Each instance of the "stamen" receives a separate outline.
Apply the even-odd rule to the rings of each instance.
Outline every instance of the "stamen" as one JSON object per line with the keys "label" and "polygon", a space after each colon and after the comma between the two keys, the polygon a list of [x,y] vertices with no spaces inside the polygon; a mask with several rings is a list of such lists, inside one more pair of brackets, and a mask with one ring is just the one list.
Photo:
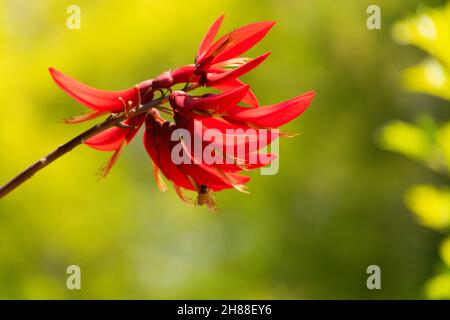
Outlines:
{"label": "stamen", "polygon": [[[143,96],[144,100],[150,92],[153,92],[153,89],[150,85],[145,92]],[[141,105],[141,102],[140,103]]]}
{"label": "stamen", "polygon": [[138,106],[140,107],[142,104],[141,93],[139,88],[136,84],[135,86],[136,90],[137,90],[138,100]]}
{"label": "stamen", "polygon": [[100,176],[99,179],[100,180],[106,177],[109,173],[114,165],[117,161],[119,157],[124,146],[126,145],[127,141],[128,140],[124,140],[119,147],[114,153],[113,155],[106,165],[100,168],[99,167],[98,175]]}
{"label": "stamen", "polygon": [[124,129],[136,129],[140,127],[136,125],[130,125],[122,123],[118,123],[114,126]]}
{"label": "stamen", "polygon": [[249,194],[248,187],[244,185],[240,184],[236,184],[232,186],[234,187],[234,188],[239,191],[243,193]]}
{"label": "stamen", "polygon": [[280,135],[281,137],[292,138],[292,137],[299,136],[300,134],[300,133],[293,131],[289,131],[283,132],[285,131],[280,131]]}
{"label": "stamen", "polygon": [[163,122],[167,121],[160,116],[160,115],[153,112],[150,114],[154,117],[153,118],[162,122]]}
{"label": "stamen", "polygon": [[168,189],[163,180],[161,176],[159,167],[152,161],[153,169],[153,174],[157,185],[159,190],[164,192],[168,190]]}
{"label": "stamen", "polygon": [[222,170],[217,168],[218,169],[216,169],[219,174],[232,186],[239,191],[243,192],[245,191],[240,191],[245,189],[243,188],[238,186],[243,186],[240,184],[236,183],[237,181],[226,172]]}
{"label": "stamen", "polygon": [[233,164],[240,168],[241,169],[246,171],[249,170],[250,166],[251,165],[247,164],[246,160],[238,158],[239,157],[232,156],[222,150],[218,148],[214,148],[214,150],[224,157],[227,164],[230,162],[226,160],[232,160]]}
{"label": "stamen", "polygon": [[184,192],[182,188],[174,183],[173,184],[174,188],[177,194],[182,201],[190,205],[192,205],[194,204],[193,200],[187,197]]}
{"label": "stamen", "polygon": [[127,105],[125,101],[122,97],[118,97],[118,99],[122,102],[124,110],[125,111],[123,111],[125,115],[127,112]]}
{"label": "stamen", "polygon": [[77,124],[86,121],[94,119],[101,116],[105,114],[105,112],[98,111],[95,111],[87,113],[81,115],[70,117],[63,119],[62,122],[66,124]]}

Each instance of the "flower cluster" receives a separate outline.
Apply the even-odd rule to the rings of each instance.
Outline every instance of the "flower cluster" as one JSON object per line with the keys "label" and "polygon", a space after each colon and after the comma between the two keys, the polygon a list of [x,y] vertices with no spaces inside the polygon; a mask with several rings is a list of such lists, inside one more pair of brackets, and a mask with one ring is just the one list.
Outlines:
{"label": "flower cluster", "polygon": [[[195,63],[164,72],[155,78],[144,81],[128,89],[121,91],[106,91],[93,88],[79,82],[52,68],[50,72],[58,86],[80,103],[91,109],[89,113],[65,120],[69,123],[77,123],[105,115],[127,115],[126,120],[84,141],[86,145],[97,150],[115,152],[103,171],[103,176],[108,173],[117,159],[123,147],[131,141],[141,126],[145,124],[144,145],[153,163],[155,179],[160,190],[167,190],[160,173],[172,183],[179,196],[186,202],[193,203],[184,193],[184,188],[198,193],[196,204],[215,208],[213,192],[231,188],[242,191],[249,180],[247,176],[241,175],[243,170],[255,169],[267,165],[275,159],[275,155],[271,154],[255,157],[255,153],[268,145],[279,136],[278,128],[305,112],[314,95],[313,91],[280,103],[268,106],[261,106],[249,85],[244,84],[239,78],[260,65],[271,53],[266,53],[253,59],[240,56],[261,40],[273,26],[275,22],[257,22],[239,28],[224,35],[215,41],[219,28],[223,20],[222,15],[212,25],[202,40],[195,58]],[[213,157],[218,161],[212,163],[201,161],[190,146],[199,140],[201,152],[209,148]],[[157,96],[163,103],[142,113],[129,113],[133,109],[144,106],[154,101]],[[187,93],[199,87],[215,88],[220,93],[210,93],[197,96]],[[208,144],[203,137],[208,130],[214,130],[224,136],[220,140],[217,135]],[[178,148],[183,158],[189,160],[180,162],[174,161],[174,148]],[[180,129],[187,131],[193,139],[187,139],[175,133]],[[170,121],[163,118],[160,112],[170,114]],[[241,148],[245,151],[236,156],[236,149]],[[256,143],[256,148],[248,148],[252,142]],[[183,87],[175,92],[173,86]],[[246,139],[240,139],[244,134]]]}

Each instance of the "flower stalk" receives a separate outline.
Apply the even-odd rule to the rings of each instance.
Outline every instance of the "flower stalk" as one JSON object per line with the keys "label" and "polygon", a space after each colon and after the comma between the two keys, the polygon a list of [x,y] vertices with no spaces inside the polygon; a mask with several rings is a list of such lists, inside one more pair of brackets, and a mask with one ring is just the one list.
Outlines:
{"label": "flower stalk", "polygon": [[[56,149],[31,165],[1,187],[0,188],[0,199],[6,196],[20,186],[29,179],[36,173],[46,167],[53,162],[72,150],[79,145],[84,143],[84,141],[110,128],[118,125],[124,120],[146,112],[153,108],[157,108],[161,105],[168,101],[168,96],[162,95],[161,97],[153,100],[143,105],[137,106],[126,113],[121,113],[110,116],[107,119],[85,131],[67,142],[61,145]],[[195,87],[188,87],[185,91],[193,90]]]}

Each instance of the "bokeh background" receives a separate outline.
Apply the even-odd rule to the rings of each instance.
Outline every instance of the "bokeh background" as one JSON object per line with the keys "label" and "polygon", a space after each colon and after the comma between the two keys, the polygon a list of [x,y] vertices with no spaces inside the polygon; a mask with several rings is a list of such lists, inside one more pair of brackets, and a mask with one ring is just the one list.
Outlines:
{"label": "bokeh background", "polygon": [[[395,150],[411,137],[395,130],[386,135],[387,126],[393,118],[430,127],[430,123],[443,123],[450,118],[450,102],[435,96],[405,91],[403,70],[420,62],[427,54],[417,48],[399,45],[391,35],[395,23],[416,14],[418,8],[443,6],[445,1],[396,0],[370,1],[295,0],[165,1],[156,0],[112,1],[45,1],[1,0],[0,8],[0,98],[2,102],[0,122],[0,183],[5,182],[28,165],[90,126],[90,124],[64,125],[59,120],[85,110],[63,93],[51,80],[46,68],[53,66],[88,84],[104,89],[122,89],[174,67],[192,62],[198,44],[207,28],[218,15],[226,13],[222,32],[258,20],[277,20],[277,25],[249,55],[254,56],[269,50],[273,53],[263,66],[245,77],[263,104],[271,104],[310,90],[317,90],[317,96],[309,110],[285,129],[300,132],[301,136],[281,141],[279,173],[273,176],[252,175],[249,195],[230,190],[216,195],[222,211],[218,214],[187,206],[178,199],[174,191],[160,193],[153,182],[151,163],[139,137],[130,144],[107,179],[98,182],[95,172],[111,155],[81,146],[48,167],[0,202],[0,299],[107,299],[112,298],[177,299],[317,299],[442,298],[450,289],[450,281],[438,284],[438,293],[430,289],[429,280],[447,270],[438,250],[445,233],[428,228],[410,211],[404,195],[415,184],[443,186],[448,185],[448,176],[386,149]],[[82,274],[82,290],[66,289],[66,267],[72,264],[80,265]],[[382,11],[382,30],[369,30],[366,26],[367,6],[378,3]],[[366,269],[371,263],[381,267],[382,290],[368,290]],[[81,7],[81,30],[66,29],[67,8],[71,3]],[[425,200],[421,208],[427,212],[428,204]]]}

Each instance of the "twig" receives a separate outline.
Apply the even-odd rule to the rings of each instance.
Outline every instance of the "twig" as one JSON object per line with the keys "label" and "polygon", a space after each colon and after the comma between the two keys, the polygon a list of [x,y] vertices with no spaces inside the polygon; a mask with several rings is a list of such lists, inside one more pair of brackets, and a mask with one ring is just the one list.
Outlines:
{"label": "twig", "polygon": [[[169,99],[165,96],[159,98],[151,101],[144,105],[138,106],[132,109],[126,114],[118,114],[110,117],[101,123],[94,126],[62,145],[61,145],[55,150],[39,160],[23,171],[0,188],[0,199],[7,195],[26,181],[31,178],[34,174],[73,149],[77,146],[84,143],[85,140],[101,132],[118,124],[126,119],[148,111],[152,108],[156,107],[164,103]],[[190,90],[194,89],[192,86]]]}

